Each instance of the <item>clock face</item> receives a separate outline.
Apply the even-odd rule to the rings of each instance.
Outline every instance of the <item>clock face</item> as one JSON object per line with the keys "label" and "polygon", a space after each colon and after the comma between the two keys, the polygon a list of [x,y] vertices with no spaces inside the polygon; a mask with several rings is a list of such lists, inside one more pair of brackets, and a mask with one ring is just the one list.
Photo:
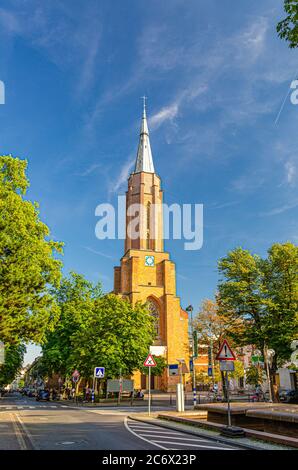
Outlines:
{"label": "clock face", "polygon": [[148,256],[145,256],[145,266],[154,266],[154,256],[150,255],[146,255]]}

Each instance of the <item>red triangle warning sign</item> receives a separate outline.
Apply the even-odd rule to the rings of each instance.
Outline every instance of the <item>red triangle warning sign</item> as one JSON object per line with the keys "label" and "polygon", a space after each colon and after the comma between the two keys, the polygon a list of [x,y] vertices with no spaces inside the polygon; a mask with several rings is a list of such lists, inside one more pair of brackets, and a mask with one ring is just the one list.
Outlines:
{"label": "red triangle warning sign", "polygon": [[227,340],[224,340],[220,347],[219,351],[216,357],[216,360],[222,361],[226,361],[230,360],[232,361],[236,360],[236,357],[234,353],[228,343]]}
{"label": "red triangle warning sign", "polygon": [[144,366],[149,367],[155,367],[157,365],[152,355],[150,354],[149,354],[144,362]]}

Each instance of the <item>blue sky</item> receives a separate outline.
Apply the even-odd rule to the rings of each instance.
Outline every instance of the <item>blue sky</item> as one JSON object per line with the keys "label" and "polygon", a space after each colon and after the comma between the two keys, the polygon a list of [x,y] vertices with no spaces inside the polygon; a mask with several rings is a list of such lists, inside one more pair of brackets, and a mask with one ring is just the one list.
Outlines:
{"label": "blue sky", "polygon": [[228,0],[170,0],[162,2],[158,0],[67,0],[61,1],[7,0],[0,3],[0,78],[6,85],[6,104],[0,106],[0,152],[29,159],[28,174],[31,184],[27,197],[40,203],[41,217],[50,227],[53,238],[65,242],[64,271],[74,270],[84,274],[92,281],[101,280],[106,291],[112,290],[114,267],[123,253],[123,241],[112,240],[100,241],[95,238],[95,207],[102,202],[115,202],[118,194],[124,194],[128,175],[136,155],[141,109],[141,95],[148,95],[148,110],[152,151],[156,170],[162,179],[166,203],[204,203],[204,246],[197,252],[183,250],[183,240],[167,241],[166,246],[177,265],[177,286],[183,307],[192,302],[196,310],[203,298],[213,297],[217,284],[216,260],[238,245],[263,255],[272,242],[298,241],[297,147],[298,141],[297,123],[298,109],[286,97],[292,80],[298,77],[298,51],[288,49],[286,43],[278,39],[275,30],[276,24],[284,15],[281,0],[239,2]]}

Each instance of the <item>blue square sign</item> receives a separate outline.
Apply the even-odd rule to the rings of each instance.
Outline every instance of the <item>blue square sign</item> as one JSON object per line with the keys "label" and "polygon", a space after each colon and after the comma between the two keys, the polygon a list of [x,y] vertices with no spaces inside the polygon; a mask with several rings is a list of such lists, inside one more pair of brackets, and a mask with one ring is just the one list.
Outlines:
{"label": "blue square sign", "polygon": [[105,375],[105,368],[103,367],[95,367],[94,372],[94,377],[97,378],[103,378]]}

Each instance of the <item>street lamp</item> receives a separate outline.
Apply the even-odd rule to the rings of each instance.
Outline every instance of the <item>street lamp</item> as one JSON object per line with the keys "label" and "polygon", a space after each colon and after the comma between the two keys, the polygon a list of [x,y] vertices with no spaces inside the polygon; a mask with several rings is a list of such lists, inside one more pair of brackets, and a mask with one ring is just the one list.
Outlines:
{"label": "street lamp", "polygon": [[186,309],[187,312],[190,312],[191,318],[191,327],[192,347],[192,369],[193,395],[193,405],[195,409],[197,403],[196,392],[196,384],[195,369],[194,358],[195,354],[194,347],[194,340],[193,321],[193,306],[191,305],[189,305]]}

